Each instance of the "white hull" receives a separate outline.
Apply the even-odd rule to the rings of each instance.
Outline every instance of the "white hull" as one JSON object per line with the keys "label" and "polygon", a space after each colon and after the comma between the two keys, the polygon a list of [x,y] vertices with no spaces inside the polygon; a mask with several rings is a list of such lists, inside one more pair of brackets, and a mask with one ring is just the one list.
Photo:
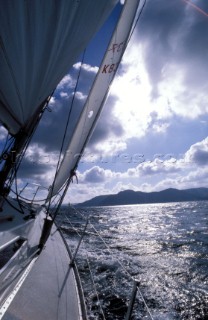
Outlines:
{"label": "white hull", "polygon": [[[29,320],[38,319],[63,319],[78,320],[85,319],[85,310],[81,291],[78,283],[79,281],[75,275],[74,268],[70,266],[70,258],[69,253],[59,232],[54,225],[45,246],[39,255],[38,247],[45,215],[43,208],[42,210],[37,210],[37,218],[26,221],[21,218],[28,214],[16,213],[17,218],[12,221],[5,221],[0,223],[0,239],[2,240],[1,247],[4,249],[17,239],[25,239],[21,246],[0,270],[0,319],[6,319],[10,320],[15,319]],[[4,227],[8,228],[7,232]],[[10,223],[10,228],[7,227]]]}

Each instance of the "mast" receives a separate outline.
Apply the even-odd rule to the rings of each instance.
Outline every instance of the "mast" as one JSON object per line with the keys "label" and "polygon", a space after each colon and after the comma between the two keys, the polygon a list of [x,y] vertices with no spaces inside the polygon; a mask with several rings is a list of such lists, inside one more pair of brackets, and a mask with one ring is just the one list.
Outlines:
{"label": "mast", "polygon": [[67,180],[71,180],[74,174],[85,147],[93,131],[107,97],[111,84],[114,78],[120,62],[126,48],[132,27],[140,0],[126,0],[120,17],[105,54],[91,90],[79,119],[72,137],[69,143],[65,154],[50,191],[48,198],[56,194]]}
{"label": "mast", "polygon": [[[50,100],[50,96],[41,104],[33,118],[33,119],[32,123],[29,123],[26,127],[22,129],[15,135],[14,140],[13,146],[10,149],[6,154],[5,156],[6,158],[3,167],[0,172],[0,211],[2,210],[2,206],[4,201],[4,198],[9,194],[12,183],[14,179],[15,175],[12,171],[13,169],[15,172],[15,167],[18,167],[21,161],[21,155],[26,147],[28,143],[28,142],[40,120],[42,115]],[[6,185],[6,182],[9,177],[9,175],[11,175],[10,180],[8,185]]]}

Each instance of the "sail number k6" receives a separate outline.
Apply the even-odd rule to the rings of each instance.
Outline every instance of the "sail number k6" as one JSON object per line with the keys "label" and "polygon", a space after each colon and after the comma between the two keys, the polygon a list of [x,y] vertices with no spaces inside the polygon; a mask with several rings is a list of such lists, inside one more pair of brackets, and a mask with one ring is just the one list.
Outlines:
{"label": "sail number k6", "polygon": [[102,73],[109,73],[116,72],[118,64],[119,63],[115,63],[107,65],[105,64],[103,67]]}

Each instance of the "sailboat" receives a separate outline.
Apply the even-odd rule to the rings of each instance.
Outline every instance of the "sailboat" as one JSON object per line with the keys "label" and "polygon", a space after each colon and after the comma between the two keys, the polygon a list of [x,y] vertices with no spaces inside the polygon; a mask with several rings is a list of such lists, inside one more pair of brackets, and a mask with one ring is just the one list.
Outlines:
{"label": "sailboat", "polygon": [[[59,159],[53,182],[49,189],[45,203],[41,205],[35,202],[26,200],[21,196],[21,192],[15,192],[15,197],[11,195],[19,167],[32,136],[41,119],[58,84],[102,25],[117,4],[119,0],[61,0],[35,1],[23,0],[0,1],[0,122],[8,130],[9,138],[1,156],[0,189],[0,319],[51,319],[65,319],[76,320],[86,319],[85,306],[81,284],[75,262],[67,243],[56,225],[56,218],[67,190],[75,174],[78,163],[97,121],[109,91],[112,82],[128,42],[139,4],[139,0],[126,0],[119,19],[88,97],[67,147],[63,159]],[[57,194],[61,194],[54,205],[53,200]]]}

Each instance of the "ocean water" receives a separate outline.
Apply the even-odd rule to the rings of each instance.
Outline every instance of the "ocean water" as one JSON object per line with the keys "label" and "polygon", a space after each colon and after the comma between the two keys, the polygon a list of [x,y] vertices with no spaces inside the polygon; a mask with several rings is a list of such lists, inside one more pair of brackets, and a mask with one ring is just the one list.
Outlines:
{"label": "ocean water", "polygon": [[116,320],[125,318],[135,281],[138,288],[131,317],[132,320],[145,319],[165,320],[182,319],[208,319],[208,200],[199,202],[190,202],[159,204],[151,204],[128,206],[102,207],[74,209],[65,208],[62,213],[62,229],[74,253],[79,240],[85,228],[84,235],[76,258],[81,278],[86,301],[89,320],[100,319]]}

